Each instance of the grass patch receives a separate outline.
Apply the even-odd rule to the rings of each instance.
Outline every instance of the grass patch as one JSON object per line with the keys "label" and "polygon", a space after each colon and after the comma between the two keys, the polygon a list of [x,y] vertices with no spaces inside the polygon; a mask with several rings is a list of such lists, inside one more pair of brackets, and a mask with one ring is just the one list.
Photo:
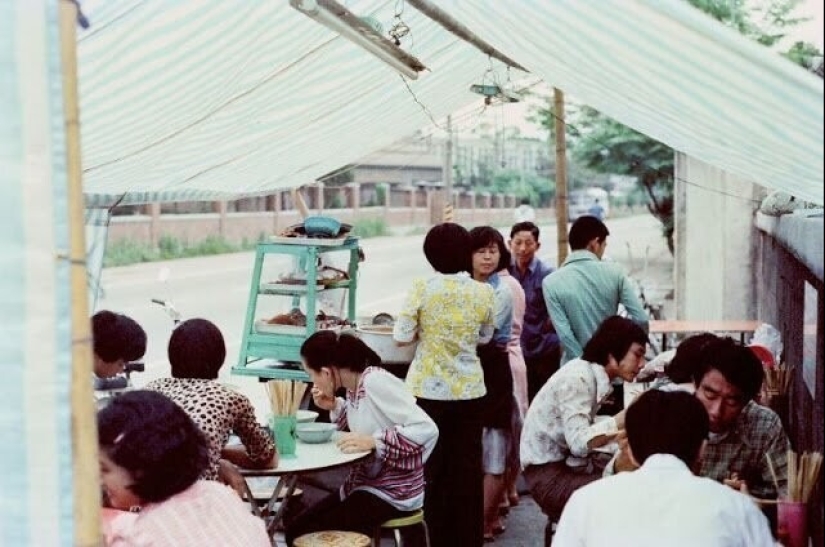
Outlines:
{"label": "grass patch", "polygon": [[386,222],[382,219],[378,218],[379,219],[367,219],[357,221],[353,226],[352,233],[362,238],[367,238],[391,235]]}
{"label": "grass patch", "polygon": [[241,244],[234,244],[218,236],[210,236],[196,243],[192,244],[170,236],[161,236],[157,248],[147,243],[128,240],[119,240],[107,246],[103,261],[104,267],[122,266],[139,263],[232,253],[254,249],[257,243],[265,239],[265,235],[261,234],[257,240],[252,241],[244,239]]}

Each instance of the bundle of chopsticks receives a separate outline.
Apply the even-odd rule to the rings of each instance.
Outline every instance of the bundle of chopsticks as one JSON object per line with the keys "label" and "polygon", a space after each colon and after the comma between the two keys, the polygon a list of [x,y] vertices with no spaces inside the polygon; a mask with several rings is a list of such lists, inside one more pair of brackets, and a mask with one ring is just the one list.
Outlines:
{"label": "bundle of chopsticks", "polygon": [[818,452],[804,452],[801,456],[796,454],[797,453],[789,449],[787,458],[788,460],[788,498],[790,501],[803,502],[807,502],[816,487],[823,459],[823,455]]}
{"label": "bundle of chopsticks", "polygon": [[270,404],[272,414],[280,416],[287,416],[296,415],[307,387],[306,383],[287,380],[271,380],[266,383],[266,388]]}
{"label": "bundle of chopsticks", "polygon": [[783,395],[788,394],[790,388],[794,370],[792,366],[790,368],[782,362],[774,367],[764,367],[765,377],[765,388],[768,393]]}

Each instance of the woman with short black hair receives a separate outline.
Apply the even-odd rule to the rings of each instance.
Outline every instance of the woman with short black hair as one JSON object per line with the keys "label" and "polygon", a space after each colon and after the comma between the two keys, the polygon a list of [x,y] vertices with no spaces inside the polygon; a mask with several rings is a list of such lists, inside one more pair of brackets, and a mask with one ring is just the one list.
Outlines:
{"label": "woman with short black hair", "polygon": [[[196,318],[181,322],[174,330],[167,345],[172,377],[155,380],[149,383],[145,388],[163,393],[183,408],[207,436],[210,446],[209,463],[201,478],[215,480],[220,478],[221,458],[244,468],[271,468],[278,464],[274,443],[270,435],[256,420],[254,408],[247,397],[215,381],[226,356],[224,339],[218,327],[208,320]],[[235,433],[241,440],[242,446],[226,446],[230,433]]]}
{"label": "woman with short black hair", "polygon": [[245,504],[226,486],[197,479],[208,465],[208,443],[199,428],[177,404],[159,393],[137,389],[119,396],[98,413],[98,434],[101,483],[110,508],[103,511],[105,544],[114,546],[153,545],[199,546],[207,544],[229,546],[269,546],[263,522],[250,514]]}
{"label": "woman with short black hair", "polygon": [[494,292],[491,286],[474,281],[468,272],[472,271],[471,238],[468,231],[458,224],[442,223],[431,228],[425,238],[422,250],[436,273],[427,278],[415,280],[395,323],[393,337],[402,345],[419,341],[406,378],[407,386],[439,428],[439,439],[425,469],[426,481],[425,511],[430,528],[433,547],[475,546],[483,543],[482,398],[486,392],[477,346],[489,342],[494,330]]}

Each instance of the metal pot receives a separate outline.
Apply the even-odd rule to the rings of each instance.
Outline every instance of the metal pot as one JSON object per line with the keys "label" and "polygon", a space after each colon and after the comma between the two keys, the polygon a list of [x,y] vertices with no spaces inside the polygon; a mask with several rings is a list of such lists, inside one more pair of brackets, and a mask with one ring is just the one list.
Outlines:
{"label": "metal pot", "polygon": [[410,364],[415,356],[416,344],[401,347],[397,346],[392,336],[393,328],[391,325],[364,325],[358,327],[356,330],[357,335],[372,349],[378,354],[384,364]]}

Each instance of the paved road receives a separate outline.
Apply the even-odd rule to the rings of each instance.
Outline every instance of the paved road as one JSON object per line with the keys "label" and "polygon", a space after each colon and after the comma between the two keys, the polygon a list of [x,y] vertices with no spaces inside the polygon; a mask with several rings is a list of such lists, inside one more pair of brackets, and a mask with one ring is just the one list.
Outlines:
{"label": "paved road", "polygon": [[[250,397],[262,422],[268,412],[266,396],[261,385],[254,378],[230,376],[229,370],[237,360],[250,283],[253,253],[242,253],[106,269],[103,273],[104,296],[98,307],[130,314],[146,329],[149,340],[146,358],[147,372],[135,376],[135,384],[139,386],[152,379],[169,375],[165,356],[172,323],[160,309],[149,302],[151,298],[172,299],[185,317],[207,317],[220,327],[226,339],[228,353],[221,380],[237,385]],[[366,239],[362,243],[367,258],[359,273],[358,314],[367,316],[380,312],[395,313],[399,308],[412,279],[431,272],[421,250],[423,235]],[[661,295],[671,288],[672,260],[661,237],[658,222],[648,215],[608,221],[610,235],[607,257],[624,264],[627,269],[651,283],[647,292]],[[527,495],[520,506],[512,511],[507,523],[507,531],[494,542],[500,547],[541,546],[545,519],[532,500]],[[540,257],[556,265],[556,226],[542,226]],[[273,278],[291,266],[287,260],[279,260],[268,266],[267,275]],[[158,272],[168,267],[169,277],[167,282],[158,281]],[[646,249],[651,267],[644,274],[643,265]],[[629,261],[628,244],[634,261]]]}
{"label": "paved road", "polygon": [[[227,346],[227,361],[221,376],[224,380],[240,386],[253,400],[263,416],[266,411],[263,391],[255,379],[230,376],[228,371],[237,359],[250,284],[253,253],[241,253],[143,264],[105,269],[103,273],[104,296],[99,303],[99,309],[109,309],[131,315],[146,329],[149,341],[146,357],[146,372],[135,377],[136,386],[167,374],[166,349],[172,324],[160,308],[150,303],[151,298],[172,299],[185,318],[204,317],[216,323],[225,335]],[[367,257],[359,272],[358,316],[369,316],[379,312],[397,313],[413,277],[428,275],[431,271],[421,250],[423,235],[371,238],[361,242]],[[659,232],[658,223],[649,215],[612,220],[608,224],[611,231],[607,256],[641,273],[645,250],[649,249],[651,267],[646,275],[656,286],[666,289],[671,285],[669,272],[673,264]],[[556,226],[542,226],[540,257],[556,264]],[[263,297],[260,317],[286,310],[288,298]],[[274,278],[291,266],[285,257],[267,264],[265,277]],[[167,282],[159,281],[158,274],[164,268],[170,270]],[[628,263],[628,242],[635,262],[632,266]]]}

